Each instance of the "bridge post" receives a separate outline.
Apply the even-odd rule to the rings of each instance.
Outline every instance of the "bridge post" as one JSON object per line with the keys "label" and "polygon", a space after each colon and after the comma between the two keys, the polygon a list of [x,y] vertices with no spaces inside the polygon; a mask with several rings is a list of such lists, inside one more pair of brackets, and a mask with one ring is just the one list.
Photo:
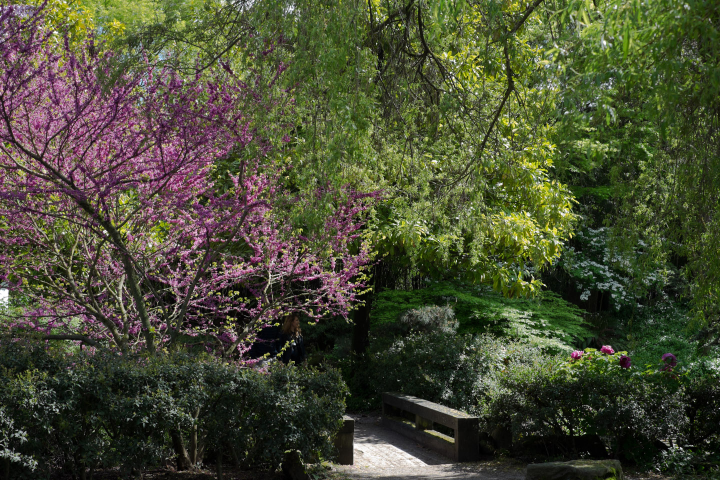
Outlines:
{"label": "bridge post", "polygon": [[354,465],[354,419],[344,414],[343,419],[343,425],[337,434],[334,441],[335,448],[337,455],[338,464],[343,465]]}
{"label": "bridge post", "polygon": [[458,461],[472,461],[478,459],[480,449],[479,438],[479,419],[475,417],[471,418],[457,418],[455,430],[455,441],[456,457]]}

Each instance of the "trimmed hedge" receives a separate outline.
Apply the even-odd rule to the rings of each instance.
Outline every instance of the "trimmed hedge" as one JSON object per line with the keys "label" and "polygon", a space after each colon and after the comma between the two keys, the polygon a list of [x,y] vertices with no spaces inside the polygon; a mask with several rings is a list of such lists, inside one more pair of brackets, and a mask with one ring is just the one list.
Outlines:
{"label": "trimmed hedge", "polygon": [[278,467],[286,450],[298,450],[303,458],[332,457],[331,439],[339,428],[345,408],[346,388],[338,372],[276,366],[264,372],[222,363],[213,358],[182,355],[125,358],[108,352],[77,352],[73,354],[48,351],[43,345],[30,343],[1,343],[0,353],[0,421],[12,430],[0,437],[0,448],[12,453],[0,457],[15,478],[45,478],[54,470],[61,469],[81,479],[94,469],[118,467],[129,473],[159,464],[185,450],[193,463],[201,463],[208,454],[219,455],[248,467]]}

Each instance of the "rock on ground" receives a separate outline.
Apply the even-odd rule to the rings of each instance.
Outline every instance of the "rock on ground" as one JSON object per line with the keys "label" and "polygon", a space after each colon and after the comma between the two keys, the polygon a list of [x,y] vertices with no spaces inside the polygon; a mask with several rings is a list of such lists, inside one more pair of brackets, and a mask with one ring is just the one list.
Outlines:
{"label": "rock on ground", "polygon": [[623,476],[621,464],[618,460],[576,460],[567,462],[554,462],[531,464],[527,466],[526,480],[604,480],[608,479],[619,480],[623,480]]}

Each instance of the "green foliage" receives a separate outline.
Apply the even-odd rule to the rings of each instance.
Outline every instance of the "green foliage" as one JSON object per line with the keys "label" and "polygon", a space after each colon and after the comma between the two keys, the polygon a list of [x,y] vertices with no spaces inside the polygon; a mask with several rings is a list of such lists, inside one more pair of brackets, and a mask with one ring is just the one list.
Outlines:
{"label": "green foliage", "polygon": [[17,464],[21,469],[33,471],[37,468],[37,462],[30,456],[21,454],[16,451],[17,448],[28,441],[27,432],[15,426],[15,421],[8,415],[4,406],[0,406],[0,466],[7,469],[9,471],[11,463]]}
{"label": "green foliage", "polygon": [[535,299],[509,299],[489,289],[445,282],[430,282],[426,288],[409,291],[386,290],[379,293],[373,307],[371,317],[373,324],[379,327],[395,322],[406,311],[428,305],[448,305],[452,307],[459,324],[458,333],[490,333],[500,336],[517,339],[526,339],[543,348],[555,351],[567,351],[575,345],[582,345],[586,339],[595,336],[584,324],[581,310],[563,300],[555,293],[547,291]]}
{"label": "green foliage", "polygon": [[689,315],[688,309],[674,303],[666,301],[662,301],[654,305],[644,307],[637,309],[631,323],[623,329],[629,340],[623,343],[623,348],[628,349],[635,362],[639,365],[655,364],[662,355],[669,352],[689,362],[698,361],[698,331],[694,329],[688,329]]}
{"label": "green foliage", "polygon": [[427,306],[416,309],[409,310],[400,316],[400,323],[405,325],[410,331],[419,332],[439,332],[452,335],[456,332],[458,325],[454,318],[454,312],[451,307],[447,306]]}
{"label": "green foliage", "polygon": [[403,338],[398,338],[389,345],[375,346],[362,358],[349,357],[340,364],[352,393],[348,401],[348,407],[357,410],[374,409],[380,407],[380,393],[388,391],[396,391],[413,395],[451,407],[477,413],[479,404],[490,390],[498,371],[505,368],[506,362],[529,358],[537,349],[526,344],[502,341],[489,336],[451,335],[440,332],[413,333]]}
{"label": "green foliage", "polygon": [[163,19],[164,15],[160,7],[160,2],[153,0],[78,0],[80,4],[90,11],[98,26],[104,31],[111,29],[119,33],[125,32],[126,28],[140,25]]}
{"label": "green foliage", "polygon": [[628,250],[635,248],[641,240],[646,243],[644,250],[655,263],[676,264],[687,281],[686,292],[699,324],[709,326],[704,339],[710,344],[718,338],[718,277],[717,233],[718,211],[715,193],[720,184],[717,128],[720,110],[717,93],[720,84],[719,9],[714,0],[685,1],[667,0],[648,2],[618,0],[594,4],[572,0],[558,18],[557,32],[565,32],[550,61],[561,71],[560,79],[566,86],[557,130],[560,178],[574,186],[592,188],[609,187],[613,196],[606,201],[588,196],[581,201],[593,217],[588,226],[612,225],[615,239],[626,240]]}
{"label": "green foliage", "polygon": [[655,470],[663,473],[672,475],[676,478],[704,478],[713,479],[717,478],[720,473],[718,469],[720,459],[717,453],[700,448],[693,447],[685,448],[678,446],[674,446],[667,451],[661,452],[660,456],[656,459]]}
{"label": "green foliage", "polygon": [[95,28],[95,22],[90,12],[77,0],[30,0],[22,3],[37,6],[44,4],[45,22],[53,26],[55,31],[55,39],[58,43],[63,41],[62,35],[67,35],[68,39],[72,45],[78,46],[82,45]]}
{"label": "green foliage", "polygon": [[697,446],[696,452],[704,450],[716,453],[720,452],[720,360],[716,358],[701,358],[690,365],[682,380],[685,387],[687,401],[686,412],[689,422],[686,434],[689,444]]}
{"label": "green foliage", "polygon": [[658,453],[652,442],[657,439],[680,435],[686,425],[682,392],[678,383],[659,373],[647,376],[633,370],[620,368],[615,360],[597,352],[591,352],[593,360],[568,364],[559,358],[538,358],[535,364],[512,366],[499,374],[497,388],[487,406],[486,414],[491,421],[512,429],[514,440],[533,435],[545,436],[560,435],[596,435],[610,438],[609,448],[615,454],[636,462],[648,462]]}
{"label": "green foliage", "polygon": [[603,227],[596,229],[589,228],[579,231],[573,242],[575,246],[565,250],[558,265],[570,276],[574,288],[581,292],[580,300],[587,301],[593,291],[608,295],[615,310],[619,310],[623,307],[634,307],[638,300],[651,292],[662,291],[667,285],[674,272],[668,264],[660,262],[653,262],[643,250],[647,245],[641,240],[634,246],[613,245],[607,228]]}
{"label": "green foliage", "polygon": [[[218,61],[244,80],[268,91],[282,106],[276,112],[255,112],[253,128],[275,147],[266,159],[289,167],[285,179],[289,187],[305,193],[329,184],[350,185],[360,191],[383,191],[383,203],[372,213],[367,229],[379,253],[418,268],[423,275],[454,272],[476,283],[485,283],[511,297],[536,293],[541,285],[524,264],[546,265],[559,256],[562,242],[570,236],[574,219],[571,192],[550,176],[553,151],[547,118],[554,92],[542,87],[543,70],[536,67],[543,48],[520,26],[538,24],[537,15],[519,16],[526,8],[518,2],[432,5],[425,2],[359,2],[352,0],[334,2],[267,0],[255,2],[175,1],[161,1],[157,20],[128,34],[127,45],[133,52],[140,46],[190,76]],[[314,217],[323,212],[322,202],[311,207],[301,205],[287,213],[299,229],[312,228]],[[516,95],[505,94],[509,83],[514,85]],[[220,165],[236,174],[231,161]]]}
{"label": "green foliage", "polygon": [[[332,457],[331,439],[340,425],[346,391],[338,372],[279,367],[262,372],[221,363],[212,358],[177,355],[158,358],[126,358],[103,352],[80,352],[70,355],[60,352],[48,352],[42,344],[3,342],[0,346],[0,397],[4,418],[11,418],[17,435],[10,438],[10,449],[17,458],[38,462],[36,477],[46,475],[59,466],[77,475],[88,469],[119,467],[127,472],[155,465],[172,456],[177,439],[190,448],[190,438],[197,437],[197,449],[190,452],[197,463],[202,462],[204,451],[235,458],[247,466],[277,467],[287,449],[299,450],[303,458]],[[13,462],[12,471],[20,473],[28,470]]]}

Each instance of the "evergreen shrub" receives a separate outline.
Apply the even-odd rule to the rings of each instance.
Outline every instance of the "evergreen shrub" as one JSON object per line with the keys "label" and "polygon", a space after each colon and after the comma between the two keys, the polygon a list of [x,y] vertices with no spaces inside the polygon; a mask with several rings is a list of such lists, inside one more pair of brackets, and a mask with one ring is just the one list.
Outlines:
{"label": "evergreen shrub", "polygon": [[127,472],[139,471],[173,458],[180,442],[197,464],[205,458],[221,456],[248,467],[278,467],[286,450],[298,450],[302,458],[332,457],[332,438],[340,426],[345,407],[346,388],[338,372],[275,366],[263,372],[224,363],[210,357],[198,357],[181,354],[162,356],[125,358],[115,353],[98,351],[54,352],[37,343],[1,342],[0,347],[0,389],[1,421],[12,426],[11,434],[0,437],[1,458],[15,478],[47,478],[52,471],[63,470],[78,478],[95,469],[118,467]]}
{"label": "evergreen shrub", "polygon": [[679,437],[688,424],[684,409],[685,398],[677,375],[659,370],[651,373],[638,371],[625,362],[625,352],[605,353],[592,349],[587,349],[569,362],[566,358],[540,356],[531,364],[512,364],[498,373],[497,390],[493,392],[491,401],[486,404],[484,415],[491,428],[503,427],[511,430],[514,441],[520,446],[533,438],[568,438],[567,451],[561,453],[571,457],[582,455],[573,439],[590,436],[603,440],[608,454],[638,463],[648,462],[658,454],[661,445],[658,440]]}
{"label": "evergreen shrub", "polygon": [[702,358],[691,365],[686,374],[682,378],[685,387],[686,403],[686,413],[689,421],[685,435],[689,444],[699,448],[720,453],[720,358]]}
{"label": "evergreen shrub", "polygon": [[353,395],[348,400],[349,407],[355,410],[380,409],[380,394],[389,390],[416,396],[454,408],[477,413],[480,403],[485,401],[488,392],[494,390],[492,386],[497,380],[497,372],[506,367],[506,362],[523,362],[533,357],[537,348],[525,343],[502,340],[486,335],[452,335],[439,331],[425,333],[410,333],[381,348],[372,348],[365,356],[358,358],[351,357],[341,363],[344,375]]}

